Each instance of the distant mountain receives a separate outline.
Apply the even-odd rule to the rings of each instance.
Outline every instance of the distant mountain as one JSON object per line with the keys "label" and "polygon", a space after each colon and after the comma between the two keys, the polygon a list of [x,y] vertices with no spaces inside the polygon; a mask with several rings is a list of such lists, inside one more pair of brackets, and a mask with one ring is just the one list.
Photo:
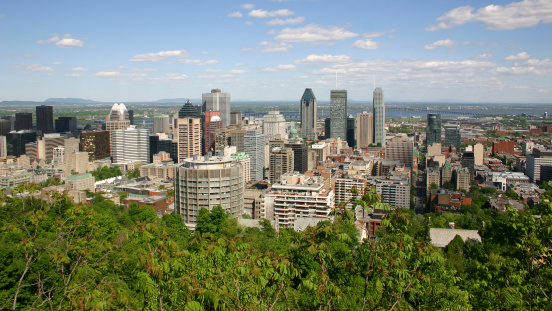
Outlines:
{"label": "distant mountain", "polygon": [[154,101],[156,103],[184,103],[189,99],[194,105],[198,105],[201,103],[201,99],[180,98],[175,98],[173,99],[162,99]]}
{"label": "distant mountain", "polygon": [[102,103],[97,101],[87,99],[75,98],[51,98],[47,99],[43,102],[50,103],[66,103],[79,104],[83,104]]}

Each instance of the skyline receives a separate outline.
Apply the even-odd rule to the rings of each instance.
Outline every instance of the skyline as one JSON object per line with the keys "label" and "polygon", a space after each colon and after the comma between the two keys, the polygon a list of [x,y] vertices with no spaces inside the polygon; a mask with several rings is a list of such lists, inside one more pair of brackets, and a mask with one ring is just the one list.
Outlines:
{"label": "skyline", "polygon": [[552,92],[552,0],[528,1],[469,1],[459,6],[448,2],[427,1],[422,4],[403,1],[372,3],[358,0],[340,1],[207,1],[190,5],[175,0],[152,4],[144,1],[108,3],[101,1],[91,3],[23,1],[6,3],[0,10],[0,81],[4,87],[0,100],[21,100],[40,101],[50,98],[76,97],[109,102],[131,102],[157,100],[164,98],[197,98],[215,88],[231,94],[233,100],[300,100],[305,88],[311,88],[319,100],[328,101],[337,77],[337,89],[346,89],[351,100],[370,101],[374,86],[382,87],[391,101],[420,101],[550,103]]}

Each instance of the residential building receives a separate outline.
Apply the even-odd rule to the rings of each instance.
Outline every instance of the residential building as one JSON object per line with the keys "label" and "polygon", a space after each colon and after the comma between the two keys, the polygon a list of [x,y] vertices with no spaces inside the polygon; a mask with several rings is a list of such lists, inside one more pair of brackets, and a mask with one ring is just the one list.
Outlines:
{"label": "residential building", "polygon": [[319,143],[312,144],[310,147],[311,150],[315,151],[318,157],[318,162],[325,162],[328,154],[329,147],[327,143],[325,142],[317,142]]}
{"label": "residential building", "polygon": [[392,160],[396,160],[405,165],[405,167],[412,169],[413,165],[413,156],[414,146],[413,142],[403,138],[394,138],[390,141],[386,142],[385,159]]}
{"label": "residential building", "polygon": [[493,142],[492,149],[492,154],[494,155],[501,154],[505,154],[514,155],[515,153],[515,142],[513,141],[504,141],[502,142]]}
{"label": "residential building", "polygon": [[440,172],[439,167],[427,167],[426,170],[426,189],[430,189],[432,185],[432,184],[437,185],[438,188],[441,184],[441,176]]}
{"label": "residential building", "polygon": [[311,88],[306,88],[302,97],[300,101],[301,125],[301,132],[300,136],[307,139],[316,139],[317,117],[317,101]]}
{"label": "residential building", "polygon": [[456,186],[457,190],[462,190],[469,191],[472,179],[470,175],[471,175],[469,170],[467,167],[463,167],[456,170]]}
{"label": "residential building", "polygon": [[384,198],[384,202],[396,208],[403,208],[410,209],[410,184],[408,179],[376,179],[371,182],[376,188],[376,193]]}
{"label": "residential building", "polygon": [[65,147],[63,146],[60,146],[53,148],[53,161],[54,165],[61,164],[65,164]]}
{"label": "residential building", "polygon": [[170,179],[174,179],[174,174],[177,164],[168,162],[163,162],[161,163],[154,163],[143,165],[139,167],[140,177],[145,177],[158,178],[163,180]]}
{"label": "residential building", "polygon": [[473,145],[474,161],[475,165],[484,165],[484,145],[480,143]]}
{"label": "residential building", "polygon": [[331,120],[330,129],[330,137],[340,137],[345,140],[347,137],[347,90],[331,90],[330,95],[330,116]]}
{"label": "residential building", "polygon": [[148,129],[139,129],[134,126],[130,126],[127,130],[116,130],[112,131],[112,149],[113,163],[119,163],[139,161],[143,164],[150,163],[149,150],[149,136],[150,134]]}
{"label": "residential building", "polygon": [[86,173],[88,169],[89,155],[87,152],[74,152],[65,154],[65,168],[66,176],[70,176],[73,172],[79,174]]}
{"label": "residential building", "polygon": [[[358,200],[363,196],[367,186],[367,180],[364,178],[358,178],[350,176],[335,178],[335,203],[339,208],[340,203],[344,203],[346,208],[350,208],[354,207],[350,200]],[[351,191],[352,189],[356,189],[357,193],[356,194]]]}
{"label": "residential building", "polygon": [[250,176],[251,180],[256,181],[262,181],[264,178],[264,153],[265,139],[261,129],[254,130],[247,130],[247,131],[244,137],[244,152],[250,155],[250,166],[251,164]]}
{"label": "residential building", "polygon": [[272,184],[276,183],[280,181],[280,176],[286,173],[293,171],[294,165],[294,154],[291,148],[274,147],[270,152],[270,164],[269,168],[270,176],[270,181]]}
{"label": "residential building", "polygon": [[374,129],[374,144],[379,145],[383,147],[385,146],[385,139],[386,135],[385,126],[385,106],[384,93],[382,89],[378,87],[374,90],[373,95],[373,107]]}
{"label": "residential building", "polygon": [[263,130],[263,135],[268,138],[273,138],[278,135],[282,138],[287,139],[288,136],[286,128],[287,128],[286,123],[284,116],[277,111],[270,111],[263,116],[262,128]]}
{"label": "residential building", "polygon": [[461,206],[466,205],[470,205],[472,201],[469,195],[465,194],[460,191],[452,191],[444,189],[431,189],[429,197],[429,206],[430,212],[434,213],[439,215],[445,212],[452,212],[460,210]]}
{"label": "residential building", "polygon": [[356,128],[357,126],[356,135],[356,143],[359,148],[365,147],[373,144],[374,140],[374,122],[373,113],[369,113],[365,111],[365,112],[357,114],[356,121]]}
{"label": "residential building", "polygon": [[242,166],[242,175],[244,180],[244,184],[245,186],[249,180],[250,182],[251,178],[251,167],[250,158],[249,154],[245,153],[232,153],[230,156],[234,161],[240,163]]}
{"label": "residential building", "polygon": [[48,133],[55,133],[54,127],[53,110],[53,106],[40,105],[42,106],[36,106],[37,131],[39,131],[43,134]]}
{"label": "residential building", "polygon": [[430,146],[434,143],[441,143],[442,127],[441,119],[441,115],[440,114],[428,113],[427,116],[426,140],[426,146]]}
{"label": "residential building", "polygon": [[[201,155],[201,118],[174,118],[175,125],[173,129],[173,136],[178,143],[178,151],[176,157],[178,164],[185,160],[184,159],[192,157],[195,155],[197,156]],[[173,159],[175,158],[173,155]]]}
{"label": "residential building", "polygon": [[223,127],[228,127],[230,124],[230,114],[231,110],[230,97],[230,93],[221,93],[221,89],[212,89],[210,93],[202,93],[202,112],[211,111],[220,111],[220,116],[222,120]]}

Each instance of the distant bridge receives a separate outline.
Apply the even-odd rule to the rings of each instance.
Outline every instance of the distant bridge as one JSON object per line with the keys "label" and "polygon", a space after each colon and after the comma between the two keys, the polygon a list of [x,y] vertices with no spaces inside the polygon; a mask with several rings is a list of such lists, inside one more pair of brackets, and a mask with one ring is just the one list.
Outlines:
{"label": "distant bridge", "polygon": [[484,114],[477,113],[471,112],[466,112],[447,110],[434,110],[430,109],[412,108],[401,108],[396,107],[392,108],[387,108],[387,110],[392,111],[402,111],[423,112],[431,113],[448,114],[459,115],[474,116],[483,116]]}

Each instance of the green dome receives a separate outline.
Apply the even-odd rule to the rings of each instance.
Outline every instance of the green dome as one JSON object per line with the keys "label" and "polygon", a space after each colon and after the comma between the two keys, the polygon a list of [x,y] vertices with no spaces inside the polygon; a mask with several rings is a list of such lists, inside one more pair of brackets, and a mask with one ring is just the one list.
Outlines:
{"label": "green dome", "polygon": [[298,133],[296,129],[294,128],[292,128],[290,132],[290,134],[297,134]]}

